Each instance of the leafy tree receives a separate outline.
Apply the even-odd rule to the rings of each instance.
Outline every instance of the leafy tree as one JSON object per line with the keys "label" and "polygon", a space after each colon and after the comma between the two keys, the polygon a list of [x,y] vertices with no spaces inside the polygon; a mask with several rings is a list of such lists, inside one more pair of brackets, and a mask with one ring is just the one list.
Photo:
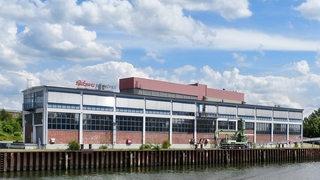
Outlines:
{"label": "leafy tree", "polygon": [[303,127],[303,135],[306,137],[320,137],[320,107],[317,111],[316,109],[312,114],[311,113],[308,117],[304,118]]}
{"label": "leafy tree", "polygon": [[13,119],[13,118],[12,114],[11,114],[3,109],[0,111],[0,121],[7,121]]}
{"label": "leafy tree", "polygon": [[1,110],[0,113],[0,140],[6,140],[10,141],[12,140],[17,141],[15,140],[21,141],[22,139],[22,117],[21,113],[18,117],[15,117],[10,113],[4,110]]}

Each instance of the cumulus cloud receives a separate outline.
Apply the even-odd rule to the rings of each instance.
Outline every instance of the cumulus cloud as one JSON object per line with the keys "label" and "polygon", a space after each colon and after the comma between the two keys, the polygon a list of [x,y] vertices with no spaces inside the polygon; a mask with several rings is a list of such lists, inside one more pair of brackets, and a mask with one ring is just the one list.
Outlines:
{"label": "cumulus cloud", "polygon": [[74,82],[77,80],[85,80],[97,83],[109,83],[118,84],[118,78],[130,77],[134,76],[147,78],[150,76],[144,72],[144,69],[140,69],[133,66],[132,64],[125,62],[110,61],[107,62],[89,66],[85,66],[77,65],[66,69],[62,68],[51,70],[48,69],[43,72],[39,73],[40,78],[41,76],[42,83],[61,86],[74,87]]}
{"label": "cumulus cloud", "polygon": [[116,49],[112,47],[108,47],[96,41],[97,37],[96,32],[87,30],[82,26],[76,26],[68,23],[66,24],[56,24],[44,23],[41,28],[35,27],[28,27],[31,29],[22,34],[21,38],[23,43],[39,51],[42,56],[57,57],[63,57],[66,59],[76,60],[78,61],[90,59],[97,59],[101,60],[101,58],[116,59],[120,59],[120,52]]}
{"label": "cumulus cloud", "polygon": [[320,21],[320,1],[316,0],[307,0],[301,4],[297,7],[294,9],[298,11],[302,14],[302,16],[308,19],[316,20]]}
{"label": "cumulus cloud", "polygon": [[[195,48],[225,50],[288,50],[313,51],[319,48],[319,42],[309,40],[294,39],[279,35],[270,35],[263,32],[242,29],[218,28],[208,26],[199,20],[185,14],[184,10],[211,11],[217,12],[226,19],[234,19],[248,17],[252,14],[247,0],[233,0],[229,1],[219,0],[206,1],[202,0],[198,2],[182,0],[168,1],[150,0],[122,1],[102,1],[96,0],[79,2],[75,0],[65,2],[61,0],[53,1],[20,1],[14,0],[12,1],[0,1],[0,17],[5,18],[0,21],[1,28],[0,43],[0,52],[1,64],[10,65],[14,67],[25,67],[31,63],[36,63],[43,60],[56,60],[61,59],[78,62],[92,60],[102,62],[107,59],[112,60],[121,59],[122,48],[130,45],[136,48],[146,49],[150,52],[167,48]],[[158,62],[163,63],[162,59],[155,58]],[[309,3],[314,1],[306,1]]]}

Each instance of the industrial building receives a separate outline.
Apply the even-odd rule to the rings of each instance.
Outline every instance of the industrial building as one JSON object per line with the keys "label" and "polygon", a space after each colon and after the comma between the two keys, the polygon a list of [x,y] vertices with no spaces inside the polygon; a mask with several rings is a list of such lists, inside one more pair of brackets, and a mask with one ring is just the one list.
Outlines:
{"label": "industrial building", "polygon": [[190,148],[201,138],[211,139],[217,130],[237,130],[237,120],[241,118],[245,120],[246,129],[245,133],[251,143],[258,145],[272,145],[300,140],[302,136],[303,109],[287,108],[283,107],[254,105],[245,103],[243,93],[232,91],[208,88],[207,85],[197,83],[188,85],[134,77],[119,80],[119,92],[109,91],[110,88],[114,90],[114,86],[91,83],[84,81],[78,80],[75,87],[38,86],[29,88],[23,91],[23,130],[25,143],[33,143],[45,148],[65,148],[70,141],[75,140],[82,144],[84,148],[98,148],[102,145],[108,145],[114,148],[138,148],[145,143],[160,144],[167,140],[172,144],[171,148]]}

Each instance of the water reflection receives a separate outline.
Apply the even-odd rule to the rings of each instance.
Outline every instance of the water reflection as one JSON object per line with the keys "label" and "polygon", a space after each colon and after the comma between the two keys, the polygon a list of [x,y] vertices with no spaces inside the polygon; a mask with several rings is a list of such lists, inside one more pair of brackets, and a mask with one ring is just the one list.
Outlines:
{"label": "water reflection", "polygon": [[120,169],[92,169],[70,170],[43,171],[21,172],[13,172],[0,174],[0,178],[5,179],[9,178],[16,179],[46,179],[44,180],[53,179],[98,179],[133,180],[149,180],[172,179],[177,180],[181,179],[186,180],[195,180],[193,179],[203,180],[212,179],[223,180],[236,179],[234,180],[247,179],[288,179],[292,180],[299,179],[299,180],[306,179],[319,179],[320,175],[320,162],[306,162],[302,163],[282,164],[247,164],[239,166],[191,166],[159,167],[138,168]]}

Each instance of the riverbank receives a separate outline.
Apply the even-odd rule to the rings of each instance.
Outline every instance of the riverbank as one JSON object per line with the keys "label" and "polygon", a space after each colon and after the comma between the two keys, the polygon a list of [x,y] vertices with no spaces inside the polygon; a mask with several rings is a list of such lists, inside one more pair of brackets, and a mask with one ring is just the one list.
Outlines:
{"label": "riverbank", "polygon": [[92,169],[115,168],[158,167],[183,166],[186,165],[220,165],[254,163],[292,162],[300,162],[308,160],[315,160],[320,159],[320,148],[280,148],[278,149],[250,149],[238,150],[208,149],[186,150],[132,150],[92,150],[70,151],[63,150],[53,151],[42,150],[38,151],[10,151],[0,152],[0,172],[15,171],[30,171],[49,170]]}

